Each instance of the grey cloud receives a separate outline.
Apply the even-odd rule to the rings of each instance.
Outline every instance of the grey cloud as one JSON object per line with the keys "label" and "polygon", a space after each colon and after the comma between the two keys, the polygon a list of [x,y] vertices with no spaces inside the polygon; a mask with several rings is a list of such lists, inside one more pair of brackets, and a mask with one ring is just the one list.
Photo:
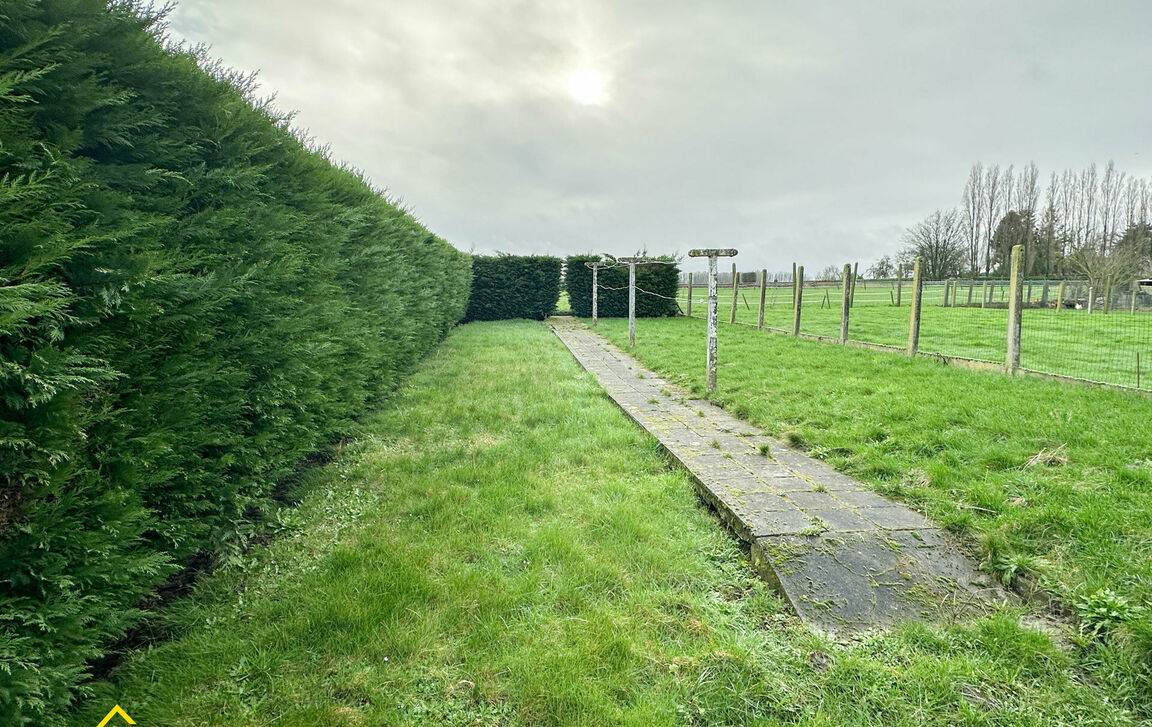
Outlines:
{"label": "grey cloud", "polygon": [[[260,69],[264,85],[316,138],[406,203],[432,228],[461,247],[483,252],[676,251],[711,242],[739,247],[741,266],[784,269],[798,256],[811,268],[851,260],[868,261],[897,249],[900,231],[936,208],[956,204],[970,163],[1037,163],[1043,171],[1113,159],[1130,174],[1152,174],[1148,128],[1152,99],[1144,90],[1152,51],[1140,35],[1152,19],[1152,7],[1140,2],[876,3],[790,2],[519,2],[426,0],[420,3],[184,0],[172,17],[175,34],[209,44],[226,63],[245,70]],[[609,98],[602,107],[577,106],[565,94],[566,75],[583,64],[606,73]]]}

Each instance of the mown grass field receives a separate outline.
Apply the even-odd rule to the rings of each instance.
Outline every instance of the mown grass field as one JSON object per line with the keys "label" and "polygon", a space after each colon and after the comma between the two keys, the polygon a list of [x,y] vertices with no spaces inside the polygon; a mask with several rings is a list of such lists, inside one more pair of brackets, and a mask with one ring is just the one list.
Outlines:
{"label": "mown grass field", "polygon": [[[1152,313],[1117,310],[1107,315],[1097,311],[1026,308],[1022,313],[1022,366],[1034,370],[1131,387],[1137,387],[1137,352],[1141,355],[1139,386],[1152,389]],[[1002,363],[1005,359],[1007,318],[1006,309],[969,307],[943,308],[943,287],[925,288],[919,347],[921,351]],[[857,288],[857,301],[850,314],[849,337],[854,340],[897,346],[907,346],[910,314],[908,288],[904,289],[903,306],[897,307],[888,302],[891,291],[886,287]],[[801,332],[838,339],[841,319],[840,288],[806,288],[801,323]],[[765,326],[792,331],[793,317],[790,287],[769,288],[766,295]],[[758,323],[759,288],[740,288],[736,321],[754,325]],[[717,296],[720,322],[730,321],[732,297],[730,287]],[[693,317],[706,315],[706,291],[693,288]],[[687,309],[687,290],[680,289],[680,309]],[[967,287],[960,287],[960,302],[966,301]],[[1034,285],[1033,298],[1039,297]]]}
{"label": "mown grass field", "polygon": [[[329,465],[312,470],[298,487],[299,507],[281,513],[279,533],[267,547],[250,552],[248,564],[218,571],[156,621],[174,637],[127,659],[110,681],[97,684],[72,723],[91,727],[117,702],[140,724],[304,727],[316,725],[791,725],[839,727],[858,725],[1136,725],[1125,709],[1128,682],[1084,679],[1085,655],[1056,647],[1048,637],[1019,627],[1012,612],[942,629],[917,626],[840,643],[803,628],[754,574],[737,542],[699,501],[686,475],[671,469],[652,441],[619,412],[542,323],[512,322],[459,327],[384,408],[364,421],[365,435]],[[644,355],[656,360],[695,337],[698,321],[643,321]],[[990,486],[982,504],[995,505],[1001,495]],[[730,329],[723,352],[737,353]],[[999,455],[1012,462],[1015,448]]]}
{"label": "mown grass field", "polygon": [[[1007,580],[1024,577],[1038,582],[1072,614],[1082,599],[1098,599],[1105,588],[1128,600],[1130,621],[1110,639],[1087,647],[1081,656],[1101,682],[1124,685],[1131,703],[1149,705],[1152,685],[1152,401],[1142,394],[947,367],[933,361],[796,339],[746,327],[720,325],[718,403],[868,483],[881,492],[913,504],[938,523],[978,543],[985,566]],[[644,363],[699,394],[703,394],[705,329],[703,320],[680,318],[638,321],[636,355]],[[627,344],[626,320],[600,320],[599,331],[621,346]],[[1056,452],[1058,456],[1029,465],[1035,454]]]}

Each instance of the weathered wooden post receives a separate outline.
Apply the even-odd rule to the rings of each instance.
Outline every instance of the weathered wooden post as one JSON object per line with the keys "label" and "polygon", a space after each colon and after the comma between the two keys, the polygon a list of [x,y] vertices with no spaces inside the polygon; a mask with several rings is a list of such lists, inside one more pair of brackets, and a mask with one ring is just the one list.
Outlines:
{"label": "weathered wooden post", "polygon": [[953,286],[952,307],[958,307],[958,300],[959,280],[954,278]]}
{"label": "weathered wooden post", "polygon": [[616,262],[623,262],[628,264],[629,270],[628,305],[629,315],[629,348],[635,347],[635,330],[636,308],[635,300],[636,288],[636,265],[639,264],[654,262],[649,258],[642,256],[638,257],[624,257],[616,258]]}
{"label": "weathered wooden post", "polygon": [[918,351],[921,316],[922,296],[922,258],[918,256],[914,262],[909,333],[907,352],[909,356],[915,356]]}
{"label": "weathered wooden post", "polygon": [[803,291],[804,269],[802,265],[797,268],[797,277],[795,282],[796,292],[794,302],[794,314],[793,335],[798,337],[800,330]]}
{"label": "weathered wooden post", "polygon": [[737,266],[733,262],[732,269],[732,304],[730,314],[730,324],[735,324],[738,301],[738,289],[739,283],[737,270]]}
{"label": "weathered wooden post", "polygon": [[942,307],[949,307],[949,297],[951,290],[952,283],[952,279],[950,278],[945,280],[945,285],[943,299],[942,303]]}
{"label": "weathered wooden post", "polygon": [[760,272],[760,292],[758,318],[758,329],[763,329],[764,325],[765,306],[766,298],[766,292],[767,288],[766,283],[766,269],[762,269]]}
{"label": "weathered wooden post", "polygon": [[635,286],[636,264],[635,260],[629,260],[629,281],[628,302],[629,324],[629,348],[634,348],[635,344]]}
{"label": "weathered wooden post", "polygon": [[1088,290],[1087,313],[1091,314],[1093,311],[1095,294],[1095,289],[1093,285],[1088,285]]}
{"label": "weathered wooden post", "polygon": [[1134,280],[1131,287],[1130,313],[1134,315],[1136,311],[1136,302],[1138,290],[1139,282],[1138,280]]}
{"label": "weathered wooden post", "polygon": [[858,273],[859,262],[856,262],[851,275],[852,280],[849,291],[849,296],[850,306],[854,306],[854,298]]}
{"label": "weathered wooden post", "polygon": [[840,336],[840,343],[845,345],[848,339],[849,323],[849,316],[851,308],[851,289],[852,285],[849,280],[851,269],[849,265],[845,263],[844,270],[844,277],[842,295],[842,306]]}
{"label": "weathered wooden post", "polygon": [[902,304],[902,292],[903,270],[903,266],[898,266],[897,273],[896,307],[900,307]]}
{"label": "weathered wooden post", "polygon": [[1110,313],[1111,305],[1111,296],[1113,281],[1113,276],[1110,275],[1106,278],[1103,308],[1103,313],[1107,315]]}
{"label": "weathered wooden post", "polygon": [[1022,297],[1023,292],[1022,275],[1024,245],[1017,245],[1012,248],[1010,268],[1010,287],[1008,304],[1007,343],[1005,368],[1007,374],[1015,374],[1019,371],[1021,363]]}
{"label": "weathered wooden post", "polygon": [[988,299],[989,306],[995,302],[996,282],[997,281],[993,280],[988,283],[989,288]]}
{"label": "weathered wooden post", "polygon": [[597,261],[585,262],[584,265],[592,270],[592,301],[591,305],[592,325],[594,329],[597,326],[598,318],[598,270],[603,264],[603,260]]}
{"label": "weathered wooden post", "polygon": [[731,257],[737,255],[737,249],[693,249],[688,252],[690,257],[707,257],[709,262],[708,267],[707,331],[706,372],[706,389],[709,394],[716,389],[717,329],[717,257]]}
{"label": "weathered wooden post", "polygon": [[1059,311],[1062,309],[1063,305],[1065,287],[1066,281],[1061,280],[1058,286],[1058,289],[1056,301],[1056,310]]}
{"label": "weathered wooden post", "polygon": [[973,301],[974,289],[975,278],[970,278],[967,295],[967,306],[971,307]]}
{"label": "weathered wooden post", "polygon": [[693,279],[693,273],[689,272],[688,275],[687,300],[686,309],[686,315],[691,318],[692,312]]}
{"label": "weathered wooden post", "polygon": [[983,281],[981,302],[980,306],[982,309],[985,308],[988,301],[988,280]]}

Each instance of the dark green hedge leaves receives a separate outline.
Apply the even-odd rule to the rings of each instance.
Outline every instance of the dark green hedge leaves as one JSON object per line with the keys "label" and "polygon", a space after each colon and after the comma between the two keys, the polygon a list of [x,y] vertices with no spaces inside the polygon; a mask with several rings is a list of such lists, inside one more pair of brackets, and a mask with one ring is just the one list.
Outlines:
{"label": "dark green hedge leaves", "polygon": [[[672,257],[655,258],[668,264],[638,265],[636,272],[636,313],[638,317],[657,317],[678,315],[679,309],[675,300],[678,291],[679,269]],[[597,315],[605,317],[626,317],[628,313],[628,264],[621,263],[616,267],[598,270],[599,293],[597,303]],[[578,255],[565,258],[566,287],[574,316],[590,318],[592,305],[592,271],[584,263],[600,260],[600,255]]]}
{"label": "dark green hedge leaves", "polygon": [[560,290],[561,260],[556,257],[499,255],[493,257],[479,256],[473,257],[471,294],[469,299],[465,320],[499,320],[521,318],[542,320],[555,312]]}
{"label": "dark green hedge leaves", "polygon": [[201,55],[165,50],[157,41],[158,26],[143,4],[82,0],[14,0],[0,9],[0,725],[63,725],[67,708],[82,692],[89,664],[139,619],[134,607],[181,563],[200,552],[225,560],[238,556],[270,505],[271,492],[302,460],[351,433],[356,417],[390,391],[463,315],[468,297],[471,260],[373,190],[362,178],[303,145],[269,109],[253,107],[249,82],[216,69]]}

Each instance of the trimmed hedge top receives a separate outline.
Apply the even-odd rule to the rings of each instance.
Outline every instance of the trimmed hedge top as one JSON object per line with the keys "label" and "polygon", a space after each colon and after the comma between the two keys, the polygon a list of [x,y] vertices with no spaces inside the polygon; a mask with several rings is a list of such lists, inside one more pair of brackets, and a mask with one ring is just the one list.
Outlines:
{"label": "trimmed hedge top", "polygon": [[474,256],[472,270],[472,285],[465,320],[499,320],[521,318],[542,320],[555,312],[560,290],[561,272],[561,260],[556,257],[499,255],[495,256]]}
{"label": "trimmed hedge top", "polygon": [[[664,256],[655,259],[669,263],[656,265],[638,265],[636,269],[636,316],[641,317],[660,317],[677,315],[680,309],[676,301],[679,284],[679,269],[673,257]],[[598,315],[604,317],[626,317],[628,313],[628,265],[620,262],[617,267],[603,268],[598,271],[598,282],[600,286],[597,303]],[[601,260],[600,255],[575,255],[565,259],[565,282],[573,315],[580,317],[590,317],[592,304],[592,271],[584,263]]]}

